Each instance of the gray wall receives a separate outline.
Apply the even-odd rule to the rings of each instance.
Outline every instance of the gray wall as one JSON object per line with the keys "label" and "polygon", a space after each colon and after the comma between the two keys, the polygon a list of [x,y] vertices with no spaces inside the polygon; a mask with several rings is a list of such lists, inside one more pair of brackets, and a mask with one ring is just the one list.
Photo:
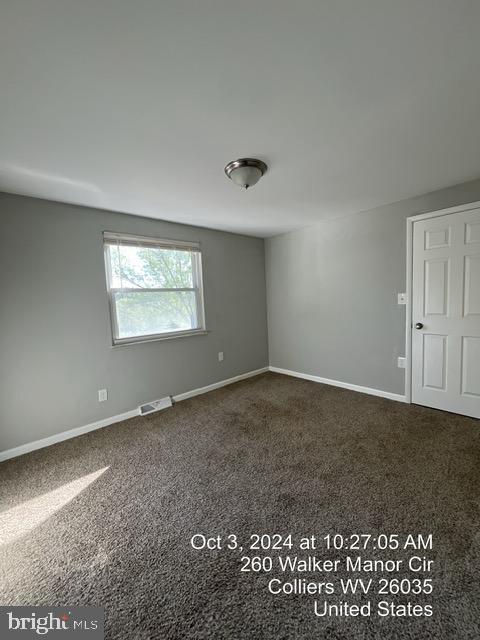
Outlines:
{"label": "gray wall", "polygon": [[[0,451],[132,409],[144,401],[183,392],[268,365],[263,239],[259,239],[24,197],[0,194],[0,275],[1,281],[0,330]],[[202,243],[206,318],[209,334],[112,348],[110,324],[104,272],[102,230],[198,241]],[[108,388],[108,401],[99,405],[97,391],[101,388]],[[225,360],[219,364],[216,353],[224,350]]]}
{"label": "gray wall", "polygon": [[267,299],[270,365],[299,372],[401,394],[404,394],[404,370],[397,368],[397,357],[405,353],[405,307],[397,305],[396,293],[406,291],[406,217],[416,214],[480,200],[480,179],[341,219],[323,222],[311,227],[266,240]]}

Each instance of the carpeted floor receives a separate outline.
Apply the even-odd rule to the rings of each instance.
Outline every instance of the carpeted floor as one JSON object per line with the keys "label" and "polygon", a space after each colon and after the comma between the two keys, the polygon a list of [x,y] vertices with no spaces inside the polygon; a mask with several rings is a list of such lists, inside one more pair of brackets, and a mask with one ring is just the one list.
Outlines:
{"label": "carpeted floor", "polygon": [[[105,606],[107,638],[124,639],[360,639],[477,639],[480,635],[480,492],[480,422],[471,419],[269,373],[174,405],[172,409],[143,418],[135,418],[1,464],[0,473],[4,541],[0,549],[0,604],[96,605]],[[194,551],[189,544],[193,533],[217,535],[237,534],[244,545],[252,533],[292,533],[294,538],[331,533],[399,534],[401,541],[407,534],[432,533],[435,548],[418,554],[435,560],[432,574],[434,587],[432,596],[371,596],[372,601],[433,603],[433,617],[316,617],[312,602],[324,602],[324,596],[272,595],[266,585],[274,577],[287,581],[302,577],[314,582],[370,576],[313,573],[280,575],[276,568],[270,573],[241,572],[241,555],[313,555],[322,559],[362,554],[365,558],[407,558],[406,551],[289,551]],[[328,596],[328,601],[365,604],[370,596]]]}

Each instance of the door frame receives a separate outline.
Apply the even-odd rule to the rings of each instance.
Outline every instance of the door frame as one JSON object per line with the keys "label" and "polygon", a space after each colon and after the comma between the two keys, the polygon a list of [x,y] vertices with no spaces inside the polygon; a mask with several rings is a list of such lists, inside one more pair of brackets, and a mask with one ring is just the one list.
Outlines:
{"label": "door frame", "polygon": [[475,201],[470,203],[407,217],[406,222],[406,230],[407,234],[406,241],[406,337],[405,356],[406,360],[405,365],[405,401],[411,404],[412,392],[412,322],[413,324],[412,311],[413,275],[413,239],[414,223],[419,221],[467,211],[480,208],[480,201]]}

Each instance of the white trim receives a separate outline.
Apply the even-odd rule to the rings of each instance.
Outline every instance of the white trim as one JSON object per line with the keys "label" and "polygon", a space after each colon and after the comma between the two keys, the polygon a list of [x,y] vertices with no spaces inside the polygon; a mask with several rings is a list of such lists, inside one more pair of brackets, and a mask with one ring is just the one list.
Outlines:
{"label": "white trim", "polygon": [[407,403],[411,403],[411,379],[412,375],[411,366],[411,343],[412,321],[412,285],[413,263],[413,222],[411,218],[407,218],[406,223],[407,238],[406,245],[406,304],[405,327],[406,344],[405,345],[405,395]]}
{"label": "white trim", "polygon": [[[7,450],[0,451],[0,462],[70,439],[78,436],[125,420],[134,417],[139,417],[138,408],[82,426],[75,428]],[[241,374],[234,377],[217,382],[210,385],[173,396],[173,400],[177,402],[208,392],[244,379],[252,377],[268,371],[268,366],[260,369]]]}
{"label": "white trim", "polygon": [[140,336],[137,338],[129,338],[118,340],[113,344],[111,344],[109,348],[116,349],[119,347],[133,346],[139,344],[155,342],[169,340],[193,336],[206,335],[210,332],[205,329],[194,329],[192,330],[188,330],[181,332],[174,332],[162,334],[157,334],[151,337],[146,336]]}
{"label": "white trim", "polygon": [[227,379],[199,388],[180,394],[173,396],[173,400],[177,402],[199,395],[203,394],[244,379],[250,378],[265,372],[269,371],[269,367],[265,367],[260,369],[252,371]]}
{"label": "white trim", "polygon": [[381,397],[400,402],[406,402],[405,396],[403,395],[353,384],[325,378],[309,374],[302,373],[276,367],[270,366],[269,371],[308,380],[319,383],[330,385],[358,392]]}
{"label": "white trim", "polygon": [[104,243],[116,245],[156,247],[174,250],[180,250],[196,252],[201,250],[199,241],[187,241],[161,238],[148,236],[125,234],[114,232],[104,231],[103,234]]}
{"label": "white trim", "polygon": [[406,334],[405,355],[406,359],[405,368],[405,398],[407,403],[411,403],[412,389],[411,390],[412,352],[412,324],[413,320],[412,316],[413,260],[413,231],[415,222],[451,214],[463,212],[480,208],[480,200],[475,202],[429,212],[423,214],[407,217],[406,222],[406,229],[407,233],[406,244]]}
{"label": "white trim", "polygon": [[441,216],[445,215],[449,215],[453,213],[457,213],[480,208],[480,201],[473,201],[475,202],[468,203],[447,208],[443,209],[430,211],[423,214],[414,215],[407,218],[408,220],[417,221]]}
{"label": "white trim", "polygon": [[133,417],[138,416],[138,409],[135,409],[82,426],[75,428],[13,448],[6,450],[0,452],[0,462],[28,453],[32,451],[46,447],[84,434],[125,420]]}

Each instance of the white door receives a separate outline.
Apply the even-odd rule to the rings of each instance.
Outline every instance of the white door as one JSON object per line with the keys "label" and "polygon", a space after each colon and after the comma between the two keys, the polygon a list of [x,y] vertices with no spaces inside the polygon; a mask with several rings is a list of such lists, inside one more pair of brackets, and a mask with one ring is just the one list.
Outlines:
{"label": "white door", "polygon": [[480,208],[418,221],[413,223],[412,368],[412,402],[474,417],[480,418]]}

